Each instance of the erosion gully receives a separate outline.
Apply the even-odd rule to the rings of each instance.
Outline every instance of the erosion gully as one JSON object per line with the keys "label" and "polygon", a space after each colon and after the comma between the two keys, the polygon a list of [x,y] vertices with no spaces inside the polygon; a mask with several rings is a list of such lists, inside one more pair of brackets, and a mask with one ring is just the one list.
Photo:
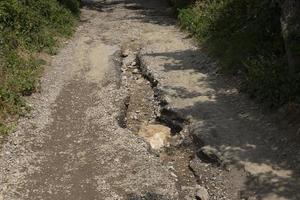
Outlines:
{"label": "erosion gully", "polygon": [[149,150],[154,154],[160,158],[161,162],[169,168],[172,172],[171,174],[178,180],[177,183],[178,190],[180,194],[180,199],[185,199],[190,195],[190,199],[200,199],[190,190],[195,190],[195,185],[202,184],[198,176],[190,165],[191,160],[195,159],[196,153],[196,147],[188,131],[188,120],[182,118],[175,112],[169,109],[168,108],[168,102],[162,98],[161,94],[157,87],[158,82],[148,73],[142,71],[138,57],[139,46],[135,46],[125,45],[120,53],[122,60],[122,65],[121,69],[122,73],[122,87],[126,88],[128,95],[124,102],[124,107],[123,112],[119,118],[119,125],[130,130],[134,133],[142,137],[146,137],[140,134],[141,129],[146,130],[148,125],[156,125],[169,128],[170,132],[170,136],[164,146],[159,149],[150,148]]}

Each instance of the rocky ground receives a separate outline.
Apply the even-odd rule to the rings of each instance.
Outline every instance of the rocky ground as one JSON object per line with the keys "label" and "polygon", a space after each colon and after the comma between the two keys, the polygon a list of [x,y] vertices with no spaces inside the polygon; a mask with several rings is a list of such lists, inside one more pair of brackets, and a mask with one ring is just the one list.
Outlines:
{"label": "rocky ground", "polygon": [[166,2],[155,0],[109,0],[103,1],[89,0],[84,3],[80,25],[75,35],[53,59],[51,66],[47,67],[41,82],[41,91],[28,98],[28,102],[32,107],[32,111],[27,117],[20,120],[15,132],[10,135],[2,148],[0,160],[0,200],[69,199],[87,200],[92,199],[146,199],[169,200],[184,199],[249,200],[262,199],[267,200],[300,199],[300,151],[298,134],[290,135],[288,130],[274,123],[270,116],[263,114],[257,105],[238,92],[233,82],[220,74],[217,70],[216,64],[186,34],[179,31],[173,16],[173,11]]}

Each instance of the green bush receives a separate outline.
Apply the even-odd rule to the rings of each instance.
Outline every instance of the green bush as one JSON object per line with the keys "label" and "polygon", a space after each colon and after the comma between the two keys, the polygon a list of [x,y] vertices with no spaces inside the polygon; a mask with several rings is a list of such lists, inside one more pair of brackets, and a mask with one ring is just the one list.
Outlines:
{"label": "green bush", "polygon": [[193,0],[169,0],[171,4],[172,5],[177,8],[183,8],[187,6],[193,2]]}
{"label": "green bush", "polygon": [[80,2],[80,0],[58,0],[61,4],[71,11],[74,15],[78,16],[80,12],[79,6]]}
{"label": "green bush", "polygon": [[29,95],[36,90],[36,86],[38,82],[38,77],[41,71],[41,64],[38,60],[34,58],[36,53],[40,51],[44,51],[53,52],[53,49],[57,43],[55,38],[70,36],[73,32],[73,28],[75,24],[75,17],[71,9],[67,9],[56,0],[8,0],[4,1],[0,1],[0,130],[8,130],[5,126],[7,118],[13,116],[17,116],[27,109],[22,96]]}
{"label": "green bush", "polygon": [[192,32],[195,36],[206,48],[210,54],[218,59],[220,67],[225,71],[233,73],[242,72],[244,76],[244,80],[243,87],[250,95],[270,104],[272,106],[278,106],[290,100],[296,99],[299,95],[298,91],[300,87],[291,89],[291,84],[295,84],[296,80],[291,80],[287,73],[287,62],[281,28],[280,18],[281,14],[281,8],[280,1],[266,0],[199,0],[193,5],[185,9],[181,9],[178,16],[182,27]]}
{"label": "green bush", "polygon": [[[26,1],[14,0],[8,0],[0,2],[0,25],[1,31],[5,33],[7,36],[5,41],[9,47],[20,46],[24,45],[29,48],[40,49],[53,46],[54,42],[53,36],[58,33],[62,35],[67,35],[71,34],[71,30],[74,24],[74,20],[72,16],[70,11],[65,9],[58,4],[56,0],[30,0]],[[14,42],[14,44],[10,43]]]}

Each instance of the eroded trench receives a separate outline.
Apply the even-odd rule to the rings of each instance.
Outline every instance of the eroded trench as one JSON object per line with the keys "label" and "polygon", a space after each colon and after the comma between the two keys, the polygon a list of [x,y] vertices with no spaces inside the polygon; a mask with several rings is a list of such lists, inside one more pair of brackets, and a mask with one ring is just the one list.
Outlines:
{"label": "eroded trench", "polygon": [[[177,181],[177,188],[179,195],[179,199],[193,200],[206,199],[210,196],[220,200],[235,199],[242,199],[243,195],[240,191],[242,190],[243,172],[234,166],[228,166],[217,151],[204,143],[200,138],[194,137],[189,130],[192,125],[178,113],[170,108],[166,99],[164,99],[164,95],[157,80],[153,76],[139,61],[139,54],[140,48],[138,44],[123,46],[120,55],[122,63],[121,74],[122,79],[121,86],[126,92],[127,96],[124,102],[124,107],[122,115],[119,119],[119,125],[124,128],[128,129],[133,133],[143,138],[151,147],[150,152],[157,156],[165,166],[169,169],[170,173]],[[144,196],[137,199],[149,199]]]}
{"label": "eroded trench", "polygon": [[157,86],[158,82],[148,73],[145,73],[142,69],[138,58],[139,46],[130,47],[126,46],[121,50],[122,64],[121,70],[122,86],[127,92],[127,96],[125,99],[123,112],[119,118],[119,126],[129,129],[133,133],[141,137],[150,144],[152,153],[159,157],[161,161],[170,171],[171,175],[177,179],[177,183],[178,191],[180,195],[180,199],[199,199],[195,194],[195,187],[199,182],[199,177],[193,171],[190,166],[190,162],[195,156],[196,149],[193,141],[188,132],[188,121],[179,116],[177,113],[168,108],[168,103],[163,99]]}

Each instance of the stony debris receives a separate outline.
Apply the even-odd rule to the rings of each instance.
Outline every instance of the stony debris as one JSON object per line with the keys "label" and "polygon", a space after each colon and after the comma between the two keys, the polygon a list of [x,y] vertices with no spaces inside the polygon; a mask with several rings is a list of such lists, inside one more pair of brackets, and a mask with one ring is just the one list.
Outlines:
{"label": "stony debris", "polygon": [[201,149],[197,151],[197,156],[201,158],[203,160],[207,162],[214,163],[220,166],[223,162],[223,160],[222,156],[218,150],[212,147],[207,145],[200,148]]}
{"label": "stony debris", "polygon": [[149,193],[147,193],[144,195],[139,195],[133,194],[129,195],[127,200],[172,200],[165,197],[162,195],[157,194],[148,192]]}
{"label": "stony debris", "polygon": [[133,61],[131,64],[131,66],[136,66],[137,64],[137,62]]}
{"label": "stony debris", "polygon": [[129,49],[124,49],[126,50],[122,50],[122,55],[124,58],[129,56],[131,53]]}
{"label": "stony debris", "polygon": [[135,69],[131,72],[134,74],[138,74],[139,72],[139,70],[137,69]]}
{"label": "stony debris", "polygon": [[195,196],[197,200],[209,200],[209,195],[206,189],[203,187],[199,185],[197,185],[196,188],[196,192]]}
{"label": "stony debris", "polygon": [[187,191],[188,194],[183,198],[186,200],[209,200],[209,194],[205,187],[201,186],[198,184],[194,186],[183,186],[180,188],[184,191]]}

